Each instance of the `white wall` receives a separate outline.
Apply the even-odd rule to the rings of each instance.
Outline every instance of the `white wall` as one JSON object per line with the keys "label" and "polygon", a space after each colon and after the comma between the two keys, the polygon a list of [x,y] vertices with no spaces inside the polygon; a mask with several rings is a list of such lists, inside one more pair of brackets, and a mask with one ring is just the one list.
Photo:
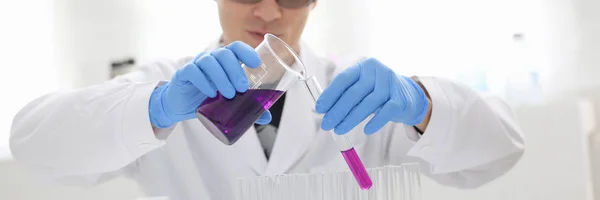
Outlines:
{"label": "white wall", "polygon": [[54,64],[53,24],[52,20],[53,10],[53,5],[51,1],[41,0],[24,0],[20,1],[0,1],[0,71],[0,83],[3,87],[0,102],[0,161],[11,157],[8,145],[8,140],[12,118],[22,106],[40,95],[54,90],[58,88],[57,70]]}
{"label": "white wall", "polygon": [[317,5],[310,15],[307,25],[303,34],[303,40],[308,43],[317,53],[334,59],[341,56],[353,57],[368,55],[371,51],[372,32],[372,9],[370,9],[371,1],[357,0],[323,0],[317,2]]}
{"label": "white wall", "polygon": [[168,58],[177,58],[183,56],[194,55],[202,51],[208,43],[217,39],[220,31],[216,9],[216,3],[212,1],[178,0],[167,1],[159,0],[130,0],[126,1],[116,0],[54,0],[55,4],[54,20],[56,36],[57,65],[61,73],[61,88],[77,88],[99,83],[108,79],[110,75],[110,62],[129,57],[135,58],[138,64],[144,64],[157,59]]}
{"label": "white wall", "polygon": [[460,72],[470,70],[487,70],[496,68],[505,64],[510,53],[512,42],[512,35],[520,30],[521,21],[519,21],[520,14],[513,0],[497,1],[463,0],[445,1],[439,0],[401,1],[375,0],[370,7],[374,10],[372,24],[373,37],[371,45],[371,54],[379,58],[390,65],[398,68],[402,73],[443,76],[451,77]]}
{"label": "white wall", "polygon": [[597,55],[600,50],[600,1],[594,0],[573,0],[569,1],[548,1],[541,5],[545,6],[545,13],[546,20],[543,24],[545,25],[541,31],[546,31],[542,34],[545,38],[546,48],[540,49],[546,56],[548,68],[547,77],[545,84],[554,91],[571,91],[585,87],[597,87],[600,83],[598,76],[600,73],[600,57]]}

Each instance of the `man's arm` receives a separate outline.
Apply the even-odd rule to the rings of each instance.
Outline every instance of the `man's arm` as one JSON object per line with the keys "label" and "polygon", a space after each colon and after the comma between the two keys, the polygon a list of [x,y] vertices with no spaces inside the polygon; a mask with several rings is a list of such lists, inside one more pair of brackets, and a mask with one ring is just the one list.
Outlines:
{"label": "man's arm", "polygon": [[159,81],[167,79],[177,68],[178,62],[158,62],[153,64],[142,67],[135,71],[115,78],[104,83],[80,89],[63,92],[56,92],[40,97],[26,106],[14,117],[11,131],[10,142],[11,150],[15,159],[36,174],[50,180],[71,184],[93,185],[106,178],[109,173],[120,171],[138,158],[151,151],[162,146],[164,142],[156,137],[149,120],[148,111],[149,97]]}
{"label": "man's arm", "polygon": [[[323,130],[333,130],[338,134],[344,134],[351,130],[364,120],[369,119],[363,130],[367,134],[374,134],[384,127],[388,130],[382,130],[390,139],[387,152],[384,156],[393,164],[399,164],[406,161],[407,154],[422,161],[423,165],[431,168],[430,172],[438,181],[459,187],[476,187],[495,178],[508,171],[519,159],[523,152],[523,139],[510,108],[499,98],[482,95],[467,87],[448,80],[429,77],[421,77],[417,80],[399,75],[373,57],[361,61],[337,74],[331,83],[320,96],[316,106],[316,112],[325,114],[321,124]],[[406,134],[413,140],[412,144],[408,143]],[[421,129],[424,133],[418,135],[416,129]]]}
{"label": "man's arm", "polygon": [[425,170],[424,174],[429,175],[440,183],[456,187],[467,188],[477,187],[495,179],[509,171],[521,157],[524,151],[524,143],[522,134],[509,106],[499,98],[481,94],[463,85],[445,79],[429,77],[421,77],[419,81],[429,94],[429,98],[432,103],[430,114],[422,135],[418,134],[412,126],[393,124],[390,135],[393,139],[390,143],[389,154],[390,163],[395,164],[407,162],[405,149],[407,134],[413,145],[408,151],[408,155],[421,163]]}

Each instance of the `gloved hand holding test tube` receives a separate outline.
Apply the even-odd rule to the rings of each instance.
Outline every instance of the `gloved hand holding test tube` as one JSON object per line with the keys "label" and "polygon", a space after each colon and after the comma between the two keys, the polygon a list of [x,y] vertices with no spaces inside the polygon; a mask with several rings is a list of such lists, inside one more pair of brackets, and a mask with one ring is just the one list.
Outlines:
{"label": "gloved hand holding test tube", "polygon": [[[372,181],[367,172],[367,171],[349,139],[345,135],[341,135],[335,134],[332,130],[327,132],[329,132],[343,156],[358,184],[361,189],[366,190],[370,189],[372,186]],[[304,82],[314,101],[316,103],[323,90],[315,76],[311,76],[311,77],[303,81]]]}

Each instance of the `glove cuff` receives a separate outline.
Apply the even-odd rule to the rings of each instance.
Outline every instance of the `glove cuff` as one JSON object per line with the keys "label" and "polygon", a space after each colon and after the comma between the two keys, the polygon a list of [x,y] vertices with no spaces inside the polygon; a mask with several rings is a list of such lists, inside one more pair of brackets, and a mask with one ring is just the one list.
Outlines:
{"label": "glove cuff", "polygon": [[163,106],[163,97],[162,99],[163,93],[168,89],[169,85],[167,82],[167,84],[163,84],[158,87],[153,91],[149,101],[149,117],[152,124],[153,125],[158,128],[167,128],[173,125],[174,121],[170,119],[167,115]]}
{"label": "glove cuff", "polygon": [[414,92],[410,94],[415,94],[416,96],[413,102],[413,108],[418,115],[412,117],[408,120],[404,121],[403,123],[407,125],[414,126],[422,122],[426,116],[428,111],[429,105],[429,101],[426,94],[425,93],[424,89],[416,82],[412,79],[408,77],[404,76],[399,76],[400,79],[402,79],[408,83],[409,83],[411,87]]}

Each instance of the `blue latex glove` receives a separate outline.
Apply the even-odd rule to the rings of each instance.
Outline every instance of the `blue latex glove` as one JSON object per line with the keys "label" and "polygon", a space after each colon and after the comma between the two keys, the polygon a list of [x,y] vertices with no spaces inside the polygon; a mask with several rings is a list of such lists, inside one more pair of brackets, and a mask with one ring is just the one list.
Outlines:
{"label": "blue latex glove", "polygon": [[[260,58],[253,48],[246,44],[241,42],[234,42],[225,47],[217,49],[209,53],[201,53],[184,66],[177,71],[170,81],[155,89],[151,96],[149,106],[149,114],[151,123],[156,127],[161,128],[166,128],[180,121],[196,118],[195,113],[200,104],[208,97],[213,98],[219,93],[224,97],[230,99],[234,97],[236,92],[244,92],[248,90],[249,84],[248,80],[241,66],[240,61],[249,67],[254,68],[258,67],[261,62]],[[267,111],[258,119],[256,123],[261,124],[268,124],[271,120],[271,114]]]}
{"label": "blue latex glove", "polygon": [[364,130],[365,134],[371,134],[377,131],[390,121],[410,125],[418,125],[425,117],[428,110],[429,102],[426,95],[421,87],[410,78],[403,76],[398,76],[390,69],[374,58],[370,58],[360,62],[339,74],[325,90],[319,98],[316,105],[316,111],[325,115],[320,128],[327,130],[333,129],[336,134],[344,134],[348,132],[372,114],[376,114],[367,124]]}

